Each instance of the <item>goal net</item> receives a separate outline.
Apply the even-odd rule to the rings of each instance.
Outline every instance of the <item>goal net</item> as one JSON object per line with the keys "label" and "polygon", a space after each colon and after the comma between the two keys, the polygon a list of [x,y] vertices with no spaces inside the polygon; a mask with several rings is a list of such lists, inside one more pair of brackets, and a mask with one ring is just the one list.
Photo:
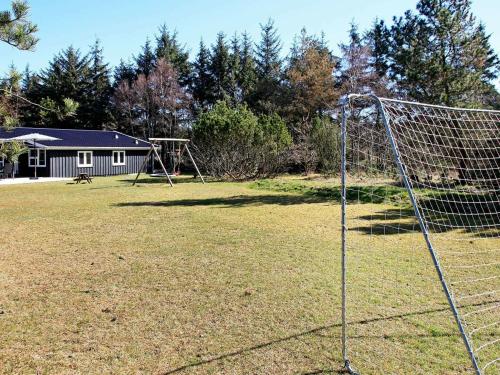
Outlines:
{"label": "goal net", "polygon": [[345,99],[342,122],[342,331],[343,357],[348,371],[363,374],[403,374],[456,373],[499,374],[500,368],[500,111],[460,109],[366,96],[352,95]]}

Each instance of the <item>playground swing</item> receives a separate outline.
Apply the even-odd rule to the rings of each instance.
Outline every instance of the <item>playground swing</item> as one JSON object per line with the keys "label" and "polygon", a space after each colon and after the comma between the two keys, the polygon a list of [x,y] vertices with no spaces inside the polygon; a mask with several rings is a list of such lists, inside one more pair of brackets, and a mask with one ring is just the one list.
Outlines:
{"label": "playground swing", "polygon": [[[153,175],[160,176],[165,176],[170,186],[173,187],[172,178],[178,176],[181,172],[182,159],[185,152],[187,153],[196,171],[196,173],[200,178],[204,185],[205,182],[189,149],[188,144],[191,139],[171,138],[149,138],[151,146],[139,170],[133,183],[135,185],[140,175],[143,171],[150,157],[152,156]],[[166,153],[169,161],[168,165],[170,170],[170,174],[157,150],[162,147],[161,143],[166,144]],[[154,166],[155,160],[160,164],[162,172],[158,174],[154,173]]]}

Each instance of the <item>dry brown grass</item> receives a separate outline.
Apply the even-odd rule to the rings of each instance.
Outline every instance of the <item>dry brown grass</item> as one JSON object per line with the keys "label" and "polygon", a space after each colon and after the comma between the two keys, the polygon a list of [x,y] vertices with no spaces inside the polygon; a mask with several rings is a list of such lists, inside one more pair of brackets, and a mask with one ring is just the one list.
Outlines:
{"label": "dry brown grass", "polygon": [[[207,373],[249,374],[336,373],[340,367],[339,207],[336,203],[295,194],[250,189],[248,184],[220,183],[180,183],[172,189],[157,183],[143,183],[136,187],[118,178],[95,178],[94,184],[72,185],[61,183],[2,187],[0,204],[3,222],[0,228],[0,374],[162,374]],[[359,337],[361,348],[369,344],[382,353],[389,353],[378,373],[419,373],[454,374],[466,371],[468,362],[443,301],[427,281],[421,283],[417,281],[410,291],[386,290],[395,296],[386,315],[411,314],[363,324],[371,329],[368,337]],[[380,242],[379,247],[364,253],[358,269],[367,274],[382,272],[369,262],[401,262],[412,255],[410,245],[400,245],[405,257],[396,256]],[[406,304],[418,291],[423,292],[415,304]],[[428,265],[426,257],[412,263]],[[358,233],[353,241],[363,241],[363,233]],[[424,303],[437,295],[434,303]]]}

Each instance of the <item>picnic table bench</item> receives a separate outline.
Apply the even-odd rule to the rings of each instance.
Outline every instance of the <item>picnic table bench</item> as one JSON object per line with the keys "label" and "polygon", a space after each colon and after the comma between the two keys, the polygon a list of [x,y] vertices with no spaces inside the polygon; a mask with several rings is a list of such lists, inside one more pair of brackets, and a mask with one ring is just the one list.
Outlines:
{"label": "picnic table bench", "polygon": [[79,174],[74,180],[77,184],[81,182],[81,181],[85,181],[88,183],[92,183],[92,177],[87,173],[79,173]]}

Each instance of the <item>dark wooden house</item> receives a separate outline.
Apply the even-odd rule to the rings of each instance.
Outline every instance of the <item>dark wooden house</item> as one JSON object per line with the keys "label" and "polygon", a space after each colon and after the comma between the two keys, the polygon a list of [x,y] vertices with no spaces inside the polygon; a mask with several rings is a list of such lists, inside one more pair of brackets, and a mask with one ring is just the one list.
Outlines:
{"label": "dark wooden house", "polygon": [[117,131],[40,128],[21,127],[8,131],[0,128],[0,139],[8,139],[29,134],[36,133],[56,138],[58,140],[46,141],[24,141],[29,148],[29,153],[22,154],[16,167],[16,176],[33,176],[35,166],[37,166],[37,175],[43,177],[74,177],[81,173],[86,173],[92,176],[102,176],[137,173],[150,147],[150,143]]}

